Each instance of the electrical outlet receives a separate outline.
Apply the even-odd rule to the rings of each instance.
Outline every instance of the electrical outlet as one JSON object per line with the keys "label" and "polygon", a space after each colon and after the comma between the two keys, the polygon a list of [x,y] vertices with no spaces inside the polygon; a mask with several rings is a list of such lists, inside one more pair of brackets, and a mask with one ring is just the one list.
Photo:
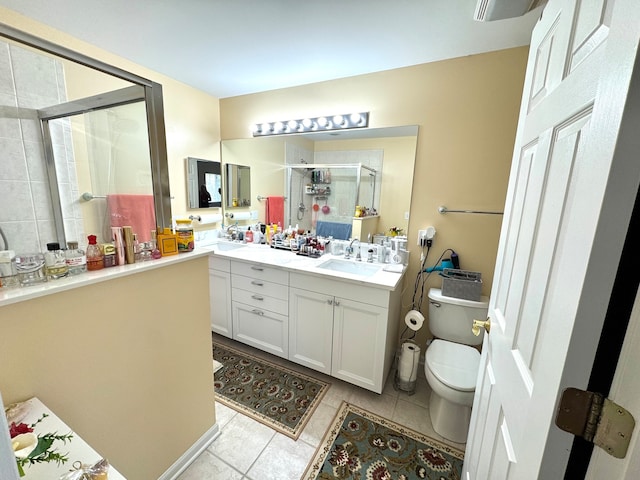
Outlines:
{"label": "electrical outlet", "polygon": [[419,230],[418,233],[417,245],[420,246],[425,246],[426,244],[426,239],[427,231],[426,229],[424,230]]}

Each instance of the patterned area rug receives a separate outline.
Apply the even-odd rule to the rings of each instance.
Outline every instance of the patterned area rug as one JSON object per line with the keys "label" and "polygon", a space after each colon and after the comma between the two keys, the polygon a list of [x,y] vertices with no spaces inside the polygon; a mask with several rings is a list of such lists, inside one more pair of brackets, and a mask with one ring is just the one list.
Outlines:
{"label": "patterned area rug", "polygon": [[213,357],[223,365],[214,376],[214,385],[218,401],[296,440],[329,387],[328,383],[324,382],[225,345],[213,343]]}
{"label": "patterned area rug", "polygon": [[307,480],[365,479],[370,480],[411,480],[418,479],[441,480],[460,480],[464,453],[407,428],[378,416],[351,404],[343,402],[317,450],[302,479]]}

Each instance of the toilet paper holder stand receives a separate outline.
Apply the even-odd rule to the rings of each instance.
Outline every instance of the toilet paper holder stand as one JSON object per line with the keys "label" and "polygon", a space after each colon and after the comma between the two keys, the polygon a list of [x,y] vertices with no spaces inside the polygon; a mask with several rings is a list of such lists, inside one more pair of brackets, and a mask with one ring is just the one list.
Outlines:
{"label": "toilet paper holder stand", "polygon": [[396,358],[396,366],[394,378],[394,389],[397,391],[402,391],[410,395],[415,394],[416,389],[417,377],[419,370],[419,364],[420,346],[411,338],[403,340],[401,339]]}

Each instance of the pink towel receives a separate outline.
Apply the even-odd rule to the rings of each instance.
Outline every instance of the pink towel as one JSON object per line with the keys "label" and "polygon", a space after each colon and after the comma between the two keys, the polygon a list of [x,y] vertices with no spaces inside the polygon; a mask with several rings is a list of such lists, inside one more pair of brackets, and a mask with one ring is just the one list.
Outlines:
{"label": "pink towel", "polygon": [[110,222],[112,227],[132,226],[133,233],[136,233],[139,242],[148,242],[151,238],[151,230],[156,230],[154,202],[153,195],[121,194],[115,194],[111,195],[107,195],[107,205]]}
{"label": "pink towel", "polygon": [[270,196],[266,198],[265,213],[265,222],[268,224],[279,224],[281,228],[285,228],[284,221],[284,196]]}

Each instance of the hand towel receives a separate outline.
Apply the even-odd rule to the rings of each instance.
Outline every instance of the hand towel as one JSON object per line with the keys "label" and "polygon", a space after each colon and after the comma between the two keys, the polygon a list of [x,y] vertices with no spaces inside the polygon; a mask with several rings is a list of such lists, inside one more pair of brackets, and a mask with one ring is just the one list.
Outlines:
{"label": "hand towel", "polygon": [[284,221],[284,196],[270,196],[266,198],[265,213],[265,222],[268,224],[279,224],[281,228],[285,228]]}
{"label": "hand towel", "polygon": [[147,242],[151,240],[151,230],[156,230],[154,202],[153,195],[127,194],[115,194],[111,195],[107,195],[107,205],[110,222],[112,227],[131,226],[133,233],[136,233],[139,242]]}

